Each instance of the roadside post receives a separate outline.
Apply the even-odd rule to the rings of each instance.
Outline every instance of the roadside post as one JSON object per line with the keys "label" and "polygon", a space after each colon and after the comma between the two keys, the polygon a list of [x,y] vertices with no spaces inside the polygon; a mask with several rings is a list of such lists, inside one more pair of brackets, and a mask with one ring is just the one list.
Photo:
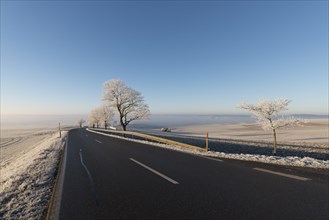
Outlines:
{"label": "roadside post", "polygon": [[208,131],[206,134],[206,152],[208,152],[208,138],[209,140],[208,135]]}
{"label": "roadside post", "polygon": [[61,131],[60,122],[59,124],[59,133],[61,139]]}

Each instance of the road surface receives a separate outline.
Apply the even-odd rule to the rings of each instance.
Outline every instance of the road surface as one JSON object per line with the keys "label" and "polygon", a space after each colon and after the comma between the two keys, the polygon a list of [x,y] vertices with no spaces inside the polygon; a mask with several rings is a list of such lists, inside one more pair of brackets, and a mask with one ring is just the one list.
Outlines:
{"label": "road surface", "polygon": [[81,129],[76,129],[69,132],[65,158],[66,162],[59,206],[59,219],[329,219],[328,212],[328,179],[321,180],[305,175],[295,175],[294,171],[272,166],[228,160],[211,159],[165,149],[148,145],[100,135]]}

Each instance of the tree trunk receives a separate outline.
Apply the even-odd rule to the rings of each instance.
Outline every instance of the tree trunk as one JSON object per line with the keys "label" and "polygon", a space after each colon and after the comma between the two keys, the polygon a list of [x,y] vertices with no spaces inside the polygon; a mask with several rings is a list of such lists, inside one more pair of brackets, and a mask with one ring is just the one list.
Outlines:
{"label": "tree trunk", "polygon": [[120,118],[120,123],[124,131],[126,131],[126,126],[121,117]]}
{"label": "tree trunk", "polygon": [[277,147],[276,132],[274,128],[273,131],[274,142],[273,149],[273,155],[276,156],[276,155],[277,151],[276,153]]}

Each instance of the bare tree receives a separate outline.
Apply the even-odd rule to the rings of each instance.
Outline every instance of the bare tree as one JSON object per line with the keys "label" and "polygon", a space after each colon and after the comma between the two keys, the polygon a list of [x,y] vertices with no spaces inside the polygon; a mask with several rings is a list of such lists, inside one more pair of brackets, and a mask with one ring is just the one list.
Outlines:
{"label": "bare tree", "polygon": [[82,126],[86,121],[82,118],[78,120],[77,123],[78,124],[81,129],[82,127]]}
{"label": "bare tree", "polygon": [[272,130],[274,142],[273,149],[273,153],[276,157],[277,143],[277,137],[276,130],[278,129],[297,126],[301,125],[301,123],[306,121],[292,117],[288,118],[279,117],[279,113],[286,110],[288,105],[291,101],[287,99],[277,99],[272,101],[266,100],[261,101],[255,105],[251,104],[243,103],[239,105],[239,108],[247,110],[251,112],[256,116],[258,124],[265,130]]}
{"label": "bare tree", "polygon": [[89,124],[93,126],[93,127],[96,126],[97,128],[101,125],[103,125],[106,130],[109,125],[114,115],[113,111],[110,106],[106,105],[102,105],[92,110],[89,115]]}
{"label": "bare tree", "polygon": [[89,114],[89,124],[94,128],[96,126],[98,128],[101,122],[102,117],[101,113],[98,108],[94,108],[96,109],[91,110]]}
{"label": "bare tree", "polygon": [[107,127],[111,125],[111,122],[113,118],[114,114],[113,110],[112,109],[109,105],[103,105],[98,108],[99,113],[101,116],[101,122],[106,130],[107,128]]}
{"label": "bare tree", "polygon": [[128,124],[133,121],[136,120],[148,119],[149,115],[149,107],[144,103],[144,99],[141,93],[125,85],[124,81],[118,80],[109,80],[104,83],[103,100],[109,104],[109,105],[117,110],[119,115],[120,123],[125,132]]}

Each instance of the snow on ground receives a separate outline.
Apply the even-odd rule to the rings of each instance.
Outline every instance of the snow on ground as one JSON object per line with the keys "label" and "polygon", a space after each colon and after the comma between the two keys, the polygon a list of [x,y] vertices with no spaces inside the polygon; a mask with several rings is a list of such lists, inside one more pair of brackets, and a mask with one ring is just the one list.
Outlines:
{"label": "snow on ground", "polygon": [[0,145],[1,149],[0,160],[2,164],[8,162],[22,154],[29,151],[39,144],[40,144],[51,137],[55,131],[54,129],[41,129],[43,130],[37,129],[10,129],[6,130],[1,130],[1,143]]}
{"label": "snow on ground", "polygon": [[[67,133],[63,132],[62,138],[58,138],[58,133],[51,129],[49,130],[30,130],[5,132],[1,131],[0,178],[0,219],[42,219],[45,215],[54,182],[54,177],[57,170],[57,166]],[[280,157],[267,156],[259,154],[226,153],[213,151],[203,152],[181,148],[181,147],[139,140],[125,138],[124,139],[165,148],[203,156],[261,162],[266,163],[302,167],[308,167],[322,169],[329,169],[329,160],[320,160],[308,157],[298,157],[294,156]],[[124,138],[120,136],[109,135],[118,138]]]}
{"label": "snow on ground", "polygon": [[[254,141],[273,141],[273,136],[271,131],[265,131],[256,123],[234,123],[222,124],[191,125],[187,126],[183,126],[172,129],[172,133],[183,135],[187,135],[205,137],[206,132],[209,132],[209,138],[232,139],[236,139]],[[308,123],[303,124],[303,126],[287,129],[277,129],[277,136],[279,141],[288,142],[310,143],[312,144],[316,143],[320,145],[324,145],[328,146],[329,140],[329,118],[325,119],[312,119],[308,120]]]}
{"label": "snow on ground", "polygon": [[[260,126],[254,123],[232,123],[230,124],[216,124],[194,125],[184,126],[172,129],[172,132],[162,132],[158,129],[140,130],[140,132],[157,136],[203,148],[205,147],[205,142],[206,132],[209,132],[209,150],[230,154],[255,154],[272,156],[273,152],[273,137],[271,131],[263,131]],[[321,160],[329,160],[329,123],[328,119],[312,119],[303,126],[289,129],[277,130],[277,136],[278,140],[277,155],[282,157],[295,156],[303,158],[305,157],[309,157]]]}
{"label": "snow on ground", "polygon": [[[106,134],[101,133],[101,134],[118,138],[125,139],[131,141],[142,143],[155,146],[183,152],[190,153],[197,155],[210,157],[217,158],[223,158],[250,161],[282,165],[288,166],[303,167],[307,167],[321,169],[329,169],[329,160],[320,160],[308,157],[295,157],[297,156],[279,157],[269,156],[257,154],[235,154],[219,152],[212,151],[204,152],[183,148],[179,146],[176,146],[158,143],[151,142],[147,141],[121,137],[116,135]],[[95,131],[90,131],[93,132]]]}
{"label": "snow on ground", "polygon": [[7,138],[1,130],[1,158],[0,169],[1,173],[0,186],[0,219],[43,219],[49,202],[59,159],[65,140],[67,132],[62,132],[62,138],[57,137],[60,136],[52,131],[35,131],[22,135],[23,133],[12,134],[7,136]]}

